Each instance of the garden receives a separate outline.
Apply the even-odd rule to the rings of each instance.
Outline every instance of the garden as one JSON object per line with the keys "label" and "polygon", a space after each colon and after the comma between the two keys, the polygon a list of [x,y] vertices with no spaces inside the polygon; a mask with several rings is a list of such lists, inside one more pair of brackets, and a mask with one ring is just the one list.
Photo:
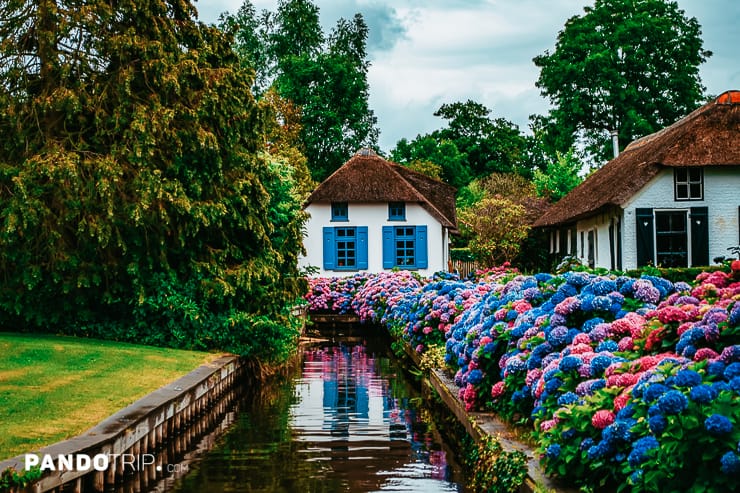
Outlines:
{"label": "garden", "polygon": [[459,388],[459,398],[469,411],[489,411],[529,433],[546,473],[588,491],[611,489],[621,492],[732,491],[740,480],[740,259],[684,281],[651,268],[633,276],[577,269],[559,274],[524,274],[507,265],[479,272],[465,279],[444,272],[425,279],[407,270],[375,274],[361,273],[347,278],[314,278],[309,281],[309,312],[356,313],[362,322],[378,323],[420,355],[445,354],[437,360]]}

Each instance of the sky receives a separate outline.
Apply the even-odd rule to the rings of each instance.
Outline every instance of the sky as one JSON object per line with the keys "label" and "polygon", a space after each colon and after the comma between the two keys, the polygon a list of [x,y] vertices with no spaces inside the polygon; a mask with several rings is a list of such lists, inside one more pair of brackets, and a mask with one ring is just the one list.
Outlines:
{"label": "sky", "polygon": [[[535,85],[540,72],[531,59],[554,49],[558,34],[571,16],[584,14],[583,6],[593,6],[594,0],[313,0],[320,10],[320,20],[327,34],[340,18],[350,19],[358,12],[362,14],[369,28],[367,48],[371,65],[368,74],[370,90],[369,104],[378,119],[380,150],[389,152],[401,138],[411,139],[444,127],[446,122],[433,114],[442,104],[471,99],[491,109],[491,118],[505,118],[527,133],[530,114],[547,114],[550,104]],[[703,48],[714,53],[700,68],[701,80],[710,95],[740,88],[740,0],[677,0],[678,5],[688,17],[695,17],[702,28]],[[215,23],[222,12],[236,13],[243,0],[200,0],[195,2],[201,22]],[[256,10],[276,11],[277,0],[252,0]]]}

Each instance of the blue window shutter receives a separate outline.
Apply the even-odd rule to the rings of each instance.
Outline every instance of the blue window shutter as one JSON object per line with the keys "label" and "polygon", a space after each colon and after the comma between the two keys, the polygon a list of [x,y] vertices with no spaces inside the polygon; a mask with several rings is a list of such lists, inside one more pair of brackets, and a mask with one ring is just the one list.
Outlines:
{"label": "blue window shutter", "polygon": [[390,269],[394,267],[395,261],[394,234],[393,226],[383,226],[382,230],[383,250],[383,269]]}
{"label": "blue window shutter", "polygon": [[362,226],[357,228],[357,248],[356,252],[357,258],[357,265],[359,270],[368,270],[368,226]]}
{"label": "blue window shutter", "polygon": [[417,226],[416,229],[416,267],[420,269],[424,269],[428,267],[427,225],[422,226]]}
{"label": "blue window shutter", "polygon": [[323,227],[323,256],[324,270],[333,270],[335,267],[335,259],[336,257],[334,235],[334,228],[330,227]]}

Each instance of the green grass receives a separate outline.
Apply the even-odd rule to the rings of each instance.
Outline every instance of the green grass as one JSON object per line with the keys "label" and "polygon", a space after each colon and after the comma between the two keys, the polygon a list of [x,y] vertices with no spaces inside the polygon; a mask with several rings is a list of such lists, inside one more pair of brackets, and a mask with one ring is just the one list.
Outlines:
{"label": "green grass", "polygon": [[0,333],[0,460],[36,450],[42,447],[84,432],[104,419],[149,393],[189,372],[195,368],[216,358],[217,354],[159,348],[71,337]]}

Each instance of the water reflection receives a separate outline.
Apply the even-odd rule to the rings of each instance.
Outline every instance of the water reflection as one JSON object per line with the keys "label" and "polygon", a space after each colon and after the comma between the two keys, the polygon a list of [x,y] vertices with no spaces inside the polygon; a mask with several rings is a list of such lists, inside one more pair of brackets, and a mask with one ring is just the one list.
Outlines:
{"label": "water reflection", "polygon": [[439,492],[463,491],[451,454],[429,424],[429,414],[422,406],[421,399],[385,352],[386,344],[376,347],[365,344],[335,344],[307,348],[293,376],[257,395],[240,412],[234,427],[207,456],[190,465],[190,473],[167,489],[180,492],[342,492],[400,491]]}

